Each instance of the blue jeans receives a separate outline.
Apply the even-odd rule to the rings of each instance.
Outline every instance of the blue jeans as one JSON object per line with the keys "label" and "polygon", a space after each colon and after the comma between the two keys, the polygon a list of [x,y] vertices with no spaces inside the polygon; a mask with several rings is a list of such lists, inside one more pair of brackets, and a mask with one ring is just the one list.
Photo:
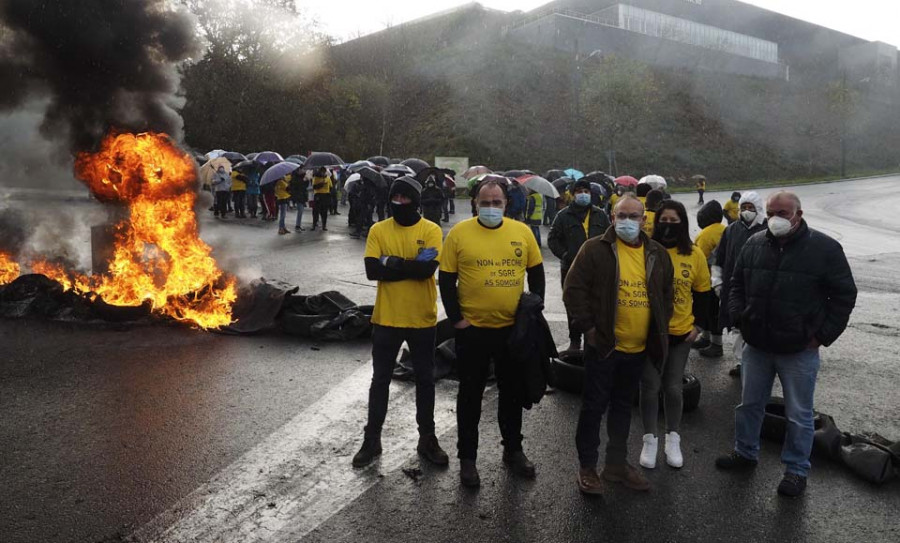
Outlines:
{"label": "blue jeans", "polygon": [[781,458],[786,467],[785,472],[807,477],[810,467],[809,457],[812,449],[814,434],[813,408],[815,384],[820,363],[819,350],[805,350],[799,353],[785,355],[770,353],[745,344],[742,354],[742,403],[735,409],[735,450],[744,457],[754,459],[758,458],[761,426],[763,421],[765,405],[769,401],[776,374],[784,388],[785,412],[788,423]]}
{"label": "blue jeans", "polygon": [[288,204],[289,200],[285,199],[279,200],[277,202],[279,217],[279,229],[286,229],[285,222]]}

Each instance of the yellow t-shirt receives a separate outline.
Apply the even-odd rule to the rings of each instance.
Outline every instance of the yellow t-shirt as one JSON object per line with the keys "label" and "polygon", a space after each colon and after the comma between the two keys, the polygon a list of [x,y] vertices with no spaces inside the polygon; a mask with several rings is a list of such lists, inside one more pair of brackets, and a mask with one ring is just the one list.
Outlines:
{"label": "yellow t-shirt", "polygon": [[585,232],[586,238],[589,237],[589,228],[591,213],[591,212],[590,208],[586,214],[586,215],[582,225]]}
{"label": "yellow t-shirt", "polygon": [[[332,186],[332,180],[330,176],[323,177],[313,177],[311,184],[314,189],[314,194],[329,194],[331,190]],[[320,188],[315,188],[316,185],[325,182]],[[398,254],[393,256],[399,256]]]}
{"label": "yellow t-shirt", "polygon": [[720,222],[706,227],[697,236],[695,243],[701,250],[708,260],[720,242],[726,226]]}
{"label": "yellow t-shirt", "polygon": [[488,328],[500,328],[513,325],[518,304],[525,287],[526,269],[542,264],[542,256],[534,235],[528,226],[521,222],[505,219],[497,229],[490,229],[483,226],[474,217],[460,222],[451,229],[445,241],[440,267],[441,271],[458,274],[458,290],[462,316],[474,326]]}
{"label": "yellow t-shirt", "polygon": [[655,217],[655,211],[645,211],[644,215],[646,219],[644,224],[642,227],[643,232],[647,234],[650,237],[652,237],[654,228],[653,224]]}
{"label": "yellow t-shirt", "polygon": [[291,195],[288,191],[290,180],[290,174],[276,181],[275,190],[275,196],[277,200],[285,200],[290,199]]}
{"label": "yellow t-shirt", "polygon": [[740,211],[740,207],[737,202],[734,202],[731,198],[723,205],[723,211],[726,217],[728,217],[731,221],[735,221],[738,219]]}
{"label": "yellow t-shirt", "polygon": [[651,311],[646,283],[646,269],[643,246],[634,248],[616,239],[619,271],[619,279],[615,327],[616,349],[625,353],[639,353],[645,350],[647,337],[651,319]]}
{"label": "yellow t-shirt", "polygon": [[614,211],[616,204],[621,197],[618,194],[614,193],[610,196],[610,209]]}
{"label": "yellow t-shirt", "polygon": [[232,186],[232,191],[246,191],[246,176],[240,172],[234,170],[231,172]]}
{"label": "yellow t-shirt", "polygon": [[703,254],[698,248],[693,247],[692,253],[688,255],[679,254],[676,247],[667,249],[673,265],[674,273],[674,312],[669,324],[669,334],[679,336],[690,333],[694,323],[692,291],[701,292],[708,292],[711,288],[710,271]]}
{"label": "yellow t-shirt", "polygon": [[[403,328],[426,328],[435,326],[437,322],[437,294],[434,276],[422,280],[378,281],[375,307],[371,321],[375,324],[383,326]],[[395,222],[393,217],[372,225],[366,243],[365,257],[397,256],[407,260],[413,260],[425,248],[435,248],[439,251],[438,260],[442,251],[442,229],[432,222],[424,219],[409,227],[404,227]]]}

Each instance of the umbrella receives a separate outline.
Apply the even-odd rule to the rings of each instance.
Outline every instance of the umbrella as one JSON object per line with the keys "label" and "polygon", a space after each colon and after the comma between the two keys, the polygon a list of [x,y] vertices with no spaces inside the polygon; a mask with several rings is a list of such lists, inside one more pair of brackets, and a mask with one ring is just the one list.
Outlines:
{"label": "umbrella", "polygon": [[373,163],[377,166],[386,167],[390,165],[390,161],[387,157],[381,156],[374,156],[369,158],[366,160]]}
{"label": "umbrella", "polygon": [[277,162],[281,162],[284,160],[282,156],[276,152],[268,151],[262,151],[264,152],[257,153],[253,160],[262,163]]}
{"label": "umbrella", "polygon": [[253,153],[247,154],[246,157],[249,160],[255,160],[259,153],[255,152]]}
{"label": "umbrella", "polygon": [[701,180],[706,181],[707,179],[705,176],[701,175],[698,174],[691,177],[692,180]]}
{"label": "umbrella", "polygon": [[667,186],[666,180],[662,177],[658,175],[648,175],[640,179],[639,184],[646,184],[650,185],[652,189],[665,190]]}
{"label": "umbrella", "polygon": [[504,173],[503,175],[510,178],[517,179],[521,177],[531,175],[535,175],[535,173],[529,170],[511,170]]}
{"label": "umbrella", "polygon": [[352,172],[357,172],[360,168],[365,167],[374,168],[377,166],[373,162],[366,160],[360,160],[353,163],[346,167]]}
{"label": "umbrella", "polygon": [[584,173],[579,170],[573,168],[569,168],[564,171],[565,175],[574,179],[577,180],[584,176]]}
{"label": "umbrella", "polygon": [[307,160],[307,156],[297,154],[293,154],[285,158],[285,160],[296,159],[298,159],[304,162]]}
{"label": "umbrella", "polygon": [[461,176],[467,179],[471,179],[479,175],[492,173],[492,170],[491,170],[485,166],[478,165],[468,168]]}
{"label": "umbrella", "polygon": [[394,177],[399,177],[407,175],[415,177],[415,172],[410,168],[401,164],[392,164],[382,170],[382,173]]}
{"label": "umbrella", "polygon": [[[424,185],[425,180],[430,176],[437,175],[441,175],[448,178],[452,181],[455,173],[453,170],[428,166],[428,167],[416,172],[415,177],[417,181]],[[455,186],[455,182],[451,185],[446,185],[451,188]]]}
{"label": "umbrella", "polygon": [[548,181],[553,182],[560,178],[565,176],[565,173],[561,170],[553,169],[546,172],[543,177],[547,179]]}
{"label": "umbrella", "polygon": [[592,182],[590,185],[591,192],[601,196],[606,199],[609,195],[607,188],[600,184],[601,183]]}
{"label": "umbrella", "polygon": [[491,173],[485,173],[476,176],[468,180],[468,189],[471,190],[476,185],[484,181],[495,181],[508,186],[510,182],[511,182],[509,178]]}
{"label": "umbrella", "polygon": [[554,199],[559,197],[559,193],[552,183],[542,177],[532,174],[516,178],[517,182],[533,191]]}
{"label": "umbrella", "polygon": [[620,185],[626,186],[630,186],[634,187],[638,184],[638,180],[631,176],[622,176],[615,179],[615,184]]}
{"label": "umbrella", "polygon": [[226,153],[227,152],[221,149],[216,149],[206,153],[206,156],[207,160],[212,160],[212,159],[221,157],[222,155]]}
{"label": "umbrella", "polygon": [[384,178],[378,171],[371,167],[363,166],[356,171],[364,181],[368,181],[377,188],[387,188],[387,182]]}
{"label": "umbrella", "polygon": [[323,167],[343,166],[345,163],[340,157],[333,153],[327,152],[313,152],[308,157],[303,166],[304,169],[313,169]]}
{"label": "umbrella", "polygon": [[232,165],[225,157],[218,157],[210,160],[200,167],[199,174],[201,182],[206,185],[211,185],[211,178],[220,165],[230,174],[232,170]]}
{"label": "umbrella", "polygon": [[232,169],[243,172],[249,171],[254,169],[258,167],[260,164],[252,160],[245,160],[234,165]]}
{"label": "umbrella", "polygon": [[300,165],[293,162],[284,161],[273,165],[265,171],[260,180],[260,185],[264,185],[275,182],[296,170],[300,168]]}
{"label": "umbrella", "polygon": [[391,165],[396,164],[400,164],[402,163],[402,159],[396,158],[392,158],[391,157],[390,162]]}
{"label": "umbrella", "polygon": [[358,173],[354,173],[349,176],[345,182],[344,187],[345,192],[351,190],[351,186],[362,179],[361,175]]}
{"label": "umbrella", "polygon": [[584,179],[592,183],[600,184],[604,189],[604,191],[607,195],[612,193],[614,190],[615,179],[601,171],[594,171],[585,175]]}
{"label": "umbrella", "polygon": [[231,151],[226,151],[220,155],[220,156],[229,160],[232,164],[236,164],[242,161],[246,160],[246,156],[240,153]]}
{"label": "umbrella", "polygon": [[423,160],[416,158],[410,158],[401,162],[401,164],[409,167],[417,174],[421,171],[431,166]]}
{"label": "umbrella", "polygon": [[557,188],[558,191],[568,190],[569,186],[575,182],[575,180],[569,177],[564,176],[557,179],[552,182],[553,186]]}

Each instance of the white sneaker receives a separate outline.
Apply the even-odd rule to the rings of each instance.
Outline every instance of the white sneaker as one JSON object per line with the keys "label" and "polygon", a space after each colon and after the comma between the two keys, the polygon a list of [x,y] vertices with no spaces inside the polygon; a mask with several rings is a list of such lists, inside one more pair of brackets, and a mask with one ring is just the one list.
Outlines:
{"label": "white sneaker", "polygon": [[683,465],[683,458],[680,446],[680,435],[675,432],[671,432],[665,435],[665,449],[666,461],[668,465],[674,468],[681,468]]}
{"label": "white sneaker", "polygon": [[643,434],[643,447],[640,456],[639,464],[643,467],[649,469],[654,469],[656,465],[656,461],[658,449],[658,438],[652,434]]}

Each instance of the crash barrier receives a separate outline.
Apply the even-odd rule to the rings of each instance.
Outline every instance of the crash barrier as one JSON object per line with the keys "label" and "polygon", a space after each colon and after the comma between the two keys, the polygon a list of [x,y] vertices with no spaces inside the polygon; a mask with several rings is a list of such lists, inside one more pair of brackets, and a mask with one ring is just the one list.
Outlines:
{"label": "crash barrier", "polygon": [[[584,369],[583,352],[577,351],[568,351],[560,354],[558,358],[552,360],[551,365],[553,380],[553,386],[561,390],[579,394],[583,391]],[[693,374],[685,373],[682,384],[683,396],[683,412],[689,412],[695,410],[699,405],[701,393],[701,383]],[[661,400],[660,408],[665,404]]]}
{"label": "crash barrier", "polygon": [[[813,456],[832,460],[848,467],[854,474],[867,481],[877,484],[882,484],[891,480],[897,476],[900,469],[900,442],[892,442],[876,433],[855,435],[839,430],[832,416],[814,411],[814,429]],[[772,396],[767,404],[761,431],[762,438],[777,442],[784,442],[789,422],[785,415],[785,406],[783,398]]]}

